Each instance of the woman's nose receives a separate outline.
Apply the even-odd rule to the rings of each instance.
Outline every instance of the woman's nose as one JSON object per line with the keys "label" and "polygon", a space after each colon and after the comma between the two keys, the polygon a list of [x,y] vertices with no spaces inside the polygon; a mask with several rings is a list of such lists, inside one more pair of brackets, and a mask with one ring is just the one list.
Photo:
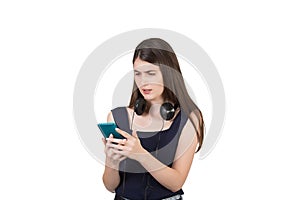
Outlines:
{"label": "woman's nose", "polygon": [[142,75],[141,78],[141,85],[146,85],[150,83],[152,81],[149,79],[150,78],[145,75]]}

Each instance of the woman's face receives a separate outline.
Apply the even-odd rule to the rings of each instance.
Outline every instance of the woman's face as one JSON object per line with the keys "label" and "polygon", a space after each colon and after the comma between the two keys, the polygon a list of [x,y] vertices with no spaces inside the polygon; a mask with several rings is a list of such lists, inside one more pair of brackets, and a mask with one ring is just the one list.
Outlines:
{"label": "woman's face", "polygon": [[161,96],[164,90],[163,79],[161,71],[159,67],[159,66],[153,64],[142,60],[138,57],[135,61],[133,66],[134,70],[134,76],[135,82],[140,92],[147,101],[151,101],[153,103],[161,103],[163,100],[162,96]]}

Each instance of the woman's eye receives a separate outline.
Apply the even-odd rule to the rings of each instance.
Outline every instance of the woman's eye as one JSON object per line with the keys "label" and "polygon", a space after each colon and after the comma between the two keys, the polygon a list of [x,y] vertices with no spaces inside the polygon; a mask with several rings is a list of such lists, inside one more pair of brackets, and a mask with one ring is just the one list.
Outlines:
{"label": "woman's eye", "polygon": [[149,72],[148,74],[153,76],[157,74],[154,72]]}
{"label": "woman's eye", "polygon": [[140,75],[140,72],[135,72],[134,75],[136,76]]}

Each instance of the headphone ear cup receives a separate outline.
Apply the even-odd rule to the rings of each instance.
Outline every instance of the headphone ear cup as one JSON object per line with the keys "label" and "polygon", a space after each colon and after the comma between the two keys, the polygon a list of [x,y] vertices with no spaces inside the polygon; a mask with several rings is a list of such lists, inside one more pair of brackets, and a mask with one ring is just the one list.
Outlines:
{"label": "headphone ear cup", "polygon": [[134,112],[138,115],[142,115],[145,110],[146,106],[146,100],[143,98],[138,98],[135,103],[134,108]]}
{"label": "headphone ear cup", "polygon": [[164,120],[170,120],[174,117],[175,113],[175,109],[173,105],[171,103],[167,102],[165,103],[163,103],[160,108],[160,112],[161,116]]}

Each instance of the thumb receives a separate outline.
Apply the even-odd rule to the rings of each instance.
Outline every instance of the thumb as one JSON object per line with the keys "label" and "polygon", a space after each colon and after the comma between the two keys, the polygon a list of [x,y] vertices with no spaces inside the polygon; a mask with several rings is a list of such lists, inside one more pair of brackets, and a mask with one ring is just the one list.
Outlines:
{"label": "thumb", "polygon": [[103,137],[102,140],[102,141],[104,145],[106,145],[106,141]]}

